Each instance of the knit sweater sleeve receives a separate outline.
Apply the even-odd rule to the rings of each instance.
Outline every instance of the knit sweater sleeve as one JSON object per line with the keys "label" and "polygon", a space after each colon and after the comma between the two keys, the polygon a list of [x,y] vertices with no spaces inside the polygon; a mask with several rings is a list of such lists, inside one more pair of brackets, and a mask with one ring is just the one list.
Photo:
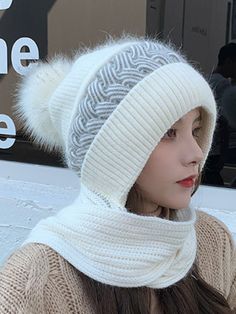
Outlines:
{"label": "knit sweater sleeve", "polygon": [[93,308],[88,295],[83,291],[83,284],[79,275],[78,271],[61,256],[49,247],[42,244],[31,243],[24,246],[13,254],[7,261],[0,271],[0,314],[44,314],[55,313],[59,314],[72,313],[84,314],[93,313]]}
{"label": "knit sweater sleeve", "polygon": [[[38,250],[37,246],[32,245],[28,245],[12,254],[0,271],[0,314],[14,314],[25,313],[42,314],[46,313],[44,295],[44,288],[47,280],[49,268],[47,260],[42,253]],[[36,260],[40,261],[40,263],[36,263]]]}
{"label": "knit sweater sleeve", "polygon": [[233,308],[235,311],[236,314],[236,249],[234,245],[234,250],[232,256],[231,268],[232,274],[232,281],[228,298],[228,301],[232,309]]}
{"label": "knit sweater sleeve", "polygon": [[199,211],[198,213],[197,228],[196,227],[198,242],[198,246],[197,263],[200,274],[206,282],[222,293],[227,300],[231,308],[236,311],[236,246],[231,234],[223,222],[220,221],[214,217],[203,212]]}

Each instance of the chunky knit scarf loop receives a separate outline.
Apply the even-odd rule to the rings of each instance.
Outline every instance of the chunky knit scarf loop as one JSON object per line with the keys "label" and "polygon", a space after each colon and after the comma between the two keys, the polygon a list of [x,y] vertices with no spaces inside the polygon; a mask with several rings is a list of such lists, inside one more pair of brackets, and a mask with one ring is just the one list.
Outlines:
{"label": "chunky knit scarf loop", "polygon": [[126,208],[117,205],[97,193],[93,192],[82,184],[80,194],[71,205],[63,209],[55,216],[42,220],[32,231],[25,243],[36,242],[48,245],[64,257],[76,268],[97,281],[114,286],[125,287],[136,287],[145,286],[153,288],[162,288],[170,286],[184,277],[190,269],[194,261],[196,253],[196,239],[194,225],[196,217],[194,209],[178,210],[175,222],[155,217],[141,216],[128,212]]}

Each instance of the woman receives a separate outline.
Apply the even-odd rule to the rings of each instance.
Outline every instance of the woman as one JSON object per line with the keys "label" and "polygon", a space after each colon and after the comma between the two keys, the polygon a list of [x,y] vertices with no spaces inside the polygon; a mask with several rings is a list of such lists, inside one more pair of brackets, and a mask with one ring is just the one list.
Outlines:
{"label": "woman", "polygon": [[35,141],[49,149],[57,149],[61,151],[65,163],[79,175],[81,184],[79,196],[73,203],[60,211],[57,215],[41,221],[32,231],[21,248],[10,257],[2,269],[0,277],[0,313],[182,313],[233,313],[236,308],[236,262],[235,251],[231,237],[225,226],[214,218],[189,207],[190,198],[198,186],[201,172],[210,149],[216,118],[215,100],[207,82],[174,48],[153,40],[127,37],[120,40],[108,43],[77,55],[74,61],[59,58],[47,64],[40,64],[23,81],[19,89],[19,95],[16,109]]}

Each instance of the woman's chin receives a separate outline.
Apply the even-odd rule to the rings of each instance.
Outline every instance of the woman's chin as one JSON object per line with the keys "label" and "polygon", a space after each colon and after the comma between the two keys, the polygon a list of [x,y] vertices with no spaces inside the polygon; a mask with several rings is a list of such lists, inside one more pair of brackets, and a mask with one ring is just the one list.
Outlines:
{"label": "woman's chin", "polygon": [[168,206],[165,207],[172,208],[178,210],[184,209],[188,208],[190,203],[191,197],[191,196],[187,197],[177,200],[179,199],[175,199],[175,202],[169,202]]}

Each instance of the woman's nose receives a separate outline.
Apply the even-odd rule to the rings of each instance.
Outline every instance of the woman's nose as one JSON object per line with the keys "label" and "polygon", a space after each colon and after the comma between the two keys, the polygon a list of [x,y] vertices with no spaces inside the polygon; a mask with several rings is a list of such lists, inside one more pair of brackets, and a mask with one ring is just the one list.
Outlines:
{"label": "woman's nose", "polygon": [[186,165],[193,164],[197,164],[197,165],[202,161],[204,156],[203,155],[202,149],[200,147],[195,138],[192,138],[187,141],[186,142],[185,149],[183,150],[184,154],[183,153],[184,162]]}

